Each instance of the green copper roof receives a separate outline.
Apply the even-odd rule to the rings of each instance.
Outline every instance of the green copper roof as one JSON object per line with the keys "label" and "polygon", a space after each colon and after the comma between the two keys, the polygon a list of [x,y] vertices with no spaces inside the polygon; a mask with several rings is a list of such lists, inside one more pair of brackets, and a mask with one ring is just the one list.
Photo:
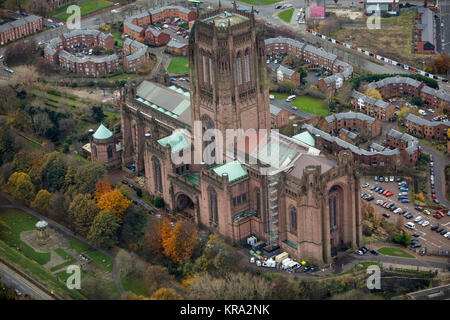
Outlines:
{"label": "green copper roof", "polygon": [[168,145],[169,145],[173,153],[174,152],[178,152],[182,150],[190,147],[190,143],[189,143],[181,132],[177,131],[168,136],[158,140],[158,143],[163,146]]}
{"label": "green copper roof", "polygon": [[104,140],[109,138],[113,136],[113,133],[107,128],[102,124],[101,124],[93,136],[94,138],[100,140]]}
{"label": "green copper roof", "polygon": [[221,177],[224,173],[228,174],[228,182],[232,182],[248,175],[247,171],[243,168],[239,161],[235,160],[235,161],[223,164],[213,168],[214,172]]}
{"label": "green copper roof", "polygon": [[315,146],[315,141],[313,137],[308,131],[304,131],[304,132],[298,134],[292,137],[293,138],[305,143],[313,147]]}

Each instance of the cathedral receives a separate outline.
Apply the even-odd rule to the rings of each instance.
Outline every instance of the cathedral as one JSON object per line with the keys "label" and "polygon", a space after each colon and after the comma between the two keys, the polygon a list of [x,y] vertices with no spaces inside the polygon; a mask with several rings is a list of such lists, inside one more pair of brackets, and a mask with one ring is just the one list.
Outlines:
{"label": "cathedral", "polygon": [[121,112],[121,133],[120,144],[102,127],[91,138],[91,148],[96,150],[96,158],[117,163],[116,152],[120,152],[122,166],[135,166],[137,173],[144,176],[148,193],[163,199],[168,210],[237,242],[245,242],[246,238],[253,235],[266,242],[266,252],[286,251],[293,257],[321,264],[331,262],[338,251],[357,247],[361,241],[362,216],[359,193],[359,180],[351,151],[341,151],[335,159],[325,158],[312,143],[283,135],[271,129],[270,108],[264,39],[256,30],[254,12],[241,12],[235,8],[224,9],[220,7],[196,17],[189,41],[190,91],[144,80],[138,86],[127,86],[122,90],[119,103]]}

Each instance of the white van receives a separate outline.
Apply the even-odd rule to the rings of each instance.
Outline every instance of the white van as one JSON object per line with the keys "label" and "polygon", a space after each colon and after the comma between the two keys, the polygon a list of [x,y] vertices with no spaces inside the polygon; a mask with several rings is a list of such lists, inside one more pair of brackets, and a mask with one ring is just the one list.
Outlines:
{"label": "white van", "polygon": [[288,102],[290,102],[296,99],[296,95],[292,95],[288,97],[287,97],[285,101]]}
{"label": "white van", "polygon": [[420,115],[425,116],[428,114],[424,111],[425,110],[419,109],[419,111],[418,111]]}
{"label": "white van", "polygon": [[409,228],[410,229],[415,229],[415,224],[411,222],[407,222],[406,224],[405,222],[405,227]]}

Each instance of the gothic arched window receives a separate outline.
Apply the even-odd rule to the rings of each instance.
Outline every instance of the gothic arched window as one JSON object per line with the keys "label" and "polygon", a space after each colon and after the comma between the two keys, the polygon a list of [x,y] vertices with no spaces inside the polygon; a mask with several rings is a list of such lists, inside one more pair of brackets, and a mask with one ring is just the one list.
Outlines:
{"label": "gothic arched window", "polygon": [[261,200],[260,189],[258,188],[257,187],[255,191],[256,203],[256,211],[259,215],[261,212]]}
{"label": "gothic arched window", "polygon": [[293,206],[291,206],[289,211],[290,221],[290,228],[292,232],[297,232],[297,211],[295,207]]}
{"label": "gothic arched window", "polygon": [[247,51],[246,50],[244,62],[245,72],[245,80],[246,82],[250,82],[250,71],[249,56],[249,52]]}
{"label": "gothic arched window", "polygon": [[240,53],[237,56],[236,63],[237,71],[237,75],[238,85],[241,85],[243,83],[242,72],[242,61]]}
{"label": "gothic arched window", "polygon": [[162,183],[161,166],[160,162],[158,158],[154,157],[153,159],[154,171],[154,178],[155,190],[162,192]]}
{"label": "gothic arched window", "polygon": [[113,156],[113,150],[111,146],[108,146],[107,151],[108,159],[111,159]]}
{"label": "gothic arched window", "polygon": [[217,193],[214,188],[210,187],[209,192],[209,197],[210,215],[210,219],[211,221],[214,220],[214,222],[218,224],[218,208],[217,197]]}

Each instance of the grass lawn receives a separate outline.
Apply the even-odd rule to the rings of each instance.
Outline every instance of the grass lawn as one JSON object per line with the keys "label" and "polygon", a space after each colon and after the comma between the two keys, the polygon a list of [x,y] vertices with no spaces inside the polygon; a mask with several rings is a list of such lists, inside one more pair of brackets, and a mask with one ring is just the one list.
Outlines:
{"label": "grass lawn", "polygon": [[48,287],[54,289],[57,294],[61,295],[63,299],[70,299],[85,300],[86,298],[80,293],[76,290],[69,290],[64,284],[57,280],[56,276],[50,273],[50,271],[44,268],[40,265],[34,261],[29,259],[16,250],[10,247],[4,242],[0,240],[0,255],[3,259],[7,260],[20,267],[26,273],[39,281],[44,284]]}
{"label": "grass lawn", "polygon": [[294,12],[294,8],[293,8],[282,11],[278,15],[278,17],[284,21],[288,23],[290,23],[292,18],[292,16]]}
{"label": "grass lawn", "polygon": [[0,212],[0,219],[4,221],[10,228],[10,230],[6,231],[0,239],[13,248],[19,248],[21,253],[27,257],[37,262],[41,265],[43,265],[49,262],[51,258],[50,252],[43,253],[37,252],[31,247],[20,239],[20,233],[24,231],[34,230],[37,219],[23,211],[16,209],[7,209]]}
{"label": "grass lawn", "polygon": [[378,249],[379,253],[386,255],[402,257],[409,258],[415,258],[415,257],[402,249],[398,248],[388,247],[383,247],[383,248]]}
{"label": "grass lawn", "polygon": [[[113,6],[113,4],[114,3],[103,0],[90,0],[86,1],[83,1],[80,5],[81,16],[84,16],[95,12],[108,7]],[[70,5],[74,4],[72,3],[60,8],[59,8],[54,11],[49,13],[48,15],[57,17],[59,19],[66,21],[69,16],[71,15],[67,14],[67,9]]]}
{"label": "grass lawn", "polygon": [[[292,101],[290,104],[298,108],[299,109],[312,114],[316,114],[322,116],[328,116],[328,109],[321,100],[317,99],[307,96],[297,96],[296,100]],[[277,99],[286,99],[290,94],[273,93],[269,93]]]}
{"label": "grass lawn", "polygon": [[62,249],[60,248],[58,248],[54,250],[58,255],[66,261],[60,264],[55,266],[50,269],[52,272],[60,269],[75,263],[76,261],[76,259],[71,255]]}
{"label": "grass lawn", "polygon": [[261,4],[254,0],[237,0],[240,2],[246,3],[252,5],[259,5]]}
{"label": "grass lawn", "polygon": [[264,5],[268,5],[280,2],[281,1],[283,0],[260,0],[260,2]]}
{"label": "grass lawn", "polygon": [[[369,29],[366,27],[346,27],[335,31],[329,34],[330,37],[341,40],[356,46],[404,63],[423,69],[423,62],[429,55],[413,53],[413,45],[414,20],[418,12],[410,11],[402,12],[399,16],[395,16],[387,18],[381,18],[381,29]],[[365,25],[365,20],[360,23]],[[371,38],[371,42],[366,40]]]}
{"label": "grass lawn", "polygon": [[148,296],[149,294],[149,289],[144,283],[141,279],[130,277],[125,277],[120,279],[125,290],[133,293],[139,295]]}
{"label": "grass lawn", "polygon": [[122,48],[123,46],[123,41],[120,37],[121,33],[117,31],[118,32],[113,32],[112,34],[114,38],[115,41],[117,41],[117,47]]}
{"label": "grass lawn", "polygon": [[107,271],[111,272],[113,268],[113,260],[107,256],[97,251],[91,251],[85,254],[91,258],[91,259],[102,267]]}
{"label": "grass lawn", "polygon": [[70,248],[78,253],[82,253],[82,252],[86,251],[91,248],[89,245],[75,238],[72,238],[70,241]]}
{"label": "grass lawn", "polygon": [[188,74],[189,72],[189,61],[187,57],[174,57],[176,58],[172,58],[168,67],[168,71],[169,73],[178,74]]}

